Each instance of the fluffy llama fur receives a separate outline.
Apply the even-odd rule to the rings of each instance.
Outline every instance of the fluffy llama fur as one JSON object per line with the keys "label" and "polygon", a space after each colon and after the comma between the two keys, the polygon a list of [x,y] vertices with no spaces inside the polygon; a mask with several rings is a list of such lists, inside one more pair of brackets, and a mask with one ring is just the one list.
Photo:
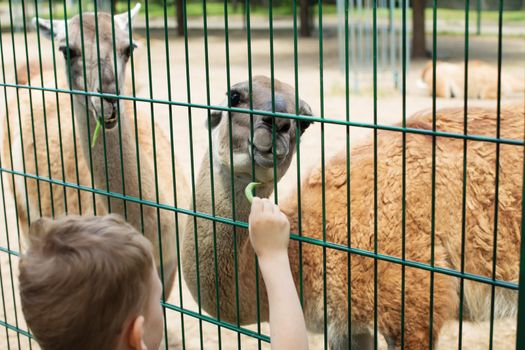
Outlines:
{"label": "fluffy llama fur", "polygon": [[[9,103],[4,119],[2,167],[57,180],[92,188],[91,171],[79,139],[86,137],[76,129],[76,157],[73,136],[72,104],[69,94],[61,93],[57,95],[53,92],[44,92],[45,105],[40,90],[19,89],[20,115],[14,88],[8,94]],[[27,233],[29,223],[40,217],[51,217],[67,214],[93,214],[95,202],[97,215],[107,214],[107,198],[96,194],[94,203],[91,192],[63,186],[20,176],[3,173],[16,199],[18,219],[23,233]],[[155,130],[159,187],[162,189],[159,201],[164,204],[173,204],[172,169],[171,153],[163,150],[171,150],[171,144],[162,131],[160,126],[156,125]],[[140,146],[143,199],[155,201],[154,192],[145,189],[155,188],[154,179],[144,175],[147,168],[153,169],[153,152],[151,120],[137,112],[138,138]],[[185,207],[187,185],[183,170],[176,165],[178,206]],[[157,228],[156,208],[144,206],[144,227]],[[31,60],[29,64],[31,81],[31,85],[39,87],[41,80],[39,63]],[[161,210],[161,224],[163,228],[163,234],[170,232],[175,224],[172,213]],[[121,116],[129,119],[133,134],[135,134],[135,124],[132,101],[126,101]],[[176,245],[171,244],[163,248],[164,263],[176,264]],[[44,87],[55,87],[52,65],[44,65],[43,70]],[[27,65],[21,65],[18,69],[18,84],[28,84]],[[67,79],[62,71],[57,69],[58,87],[67,89]],[[154,247],[158,247],[157,235],[151,237]],[[131,174],[137,174],[137,169],[126,169]],[[133,193],[137,190],[127,187],[127,194]],[[159,262],[159,248],[154,253]],[[141,222],[139,217],[130,221]],[[35,161],[35,145],[38,168]],[[102,134],[97,142],[102,143]],[[9,131],[7,125],[7,118],[9,118]],[[171,290],[171,283],[166,289]],[[33,114],[31,117],[31,103]],[[141,229],[139,223],[136,228]],[[128,204],[128,208],[134,204]]]}
{"label": "fluffy llama fur", "polygon": [[[322,200],[322,168],[313,169],[301,185],[302,235],[323,240],[323,205],[326,209],[326,241],[347,247],[374,252],[374,232],[377,232],[377,253],[399,258],[403,256],[402,176],[403,133],[388,131],[377,131],[377,230],[374,229],[374,143],[371,137],[363,144],[352,149],[350,156],[351,168],[348,174],[346,152],[337,155],[325,165],[325,201]],[[327,321],[332,349],[346,349],[351,340],[370,330],[374,320],[374,258],[333,249],[326,249],[326,271],[323,267],[323,248],[317,245],[302,243],[302,261],[298,260],[298,241],[291,241],[289,252],[297,287],[299,283],[298,266],[303,265],[304,311],[308,326],[314,331],[322,331],[324,322],[323,311],[323,274],[326,273]],[[491,278],[492,273],[494,234],[496,143],[468,141],[467,146],[464,272]],[[462,240],[463,139],[437,137],[436,142],[435,165],[435,219],[434,264],[442,268],[461,271]],[[406,134],[406,200],[405,245],[406,259],[426,264],[431,263],[432,201],[432,136]],[[519,257],[524,155],[522,146],[500,145],[496,279],[517,284],[519,271]],[[429,342],[431,279],[429,271],[407,266],[405,270],[405,349],[427,349]],[[379,330],[393,347],[399,347],[401,339],[402,265],[377,260],[377,322]],[[460,280],[443,274],[435,272],[433,283],[433,321],[432,337],[435,342],[444,321],[458,317]],[[464,304],[466,318],[475,321],[485,320],[490,317],[491,286],[464,280]],[[496,110],[473,108],[468,111],[468,134],[496,136]],[[524,110],[520,107],[501,111],[501,138],[524,140]],[[436,115],[436,130],[462,134],[464,126],[462,109],[442,109]],[[495,302],[495,317],[516,316],[517,292],[497,287]],[[290,218],[292,232],[298,232],[298,211],[296,194],[281,202],[281,208]],[[409,119],[407,127],[432,130],[432,113],[422,112]],[[348,331],[349,300],[351,304],[352,336]],[[350,203],[346,200],[349,185]],[[352,216],[347,216],[347,205]],[[349,273],[351,278],[349,296]]]}
{"label": "fluffy llama fur", "polygon": [[[498,71],[497,67],[481,61],[475,60],[468,61],[468,97],[476,99],[496,99],[498,96]],[[438,61],[436,63],[436,97],[452,98],[456,97],[461,98],[464,96],[464,63],[453,63]],[[525,87],[524,80],[502,72],[501,79],[501,95],[506,96],[524,91]],[[433,64],[430,60],[423,69],[421,77],[429,94],[433,94]]]}

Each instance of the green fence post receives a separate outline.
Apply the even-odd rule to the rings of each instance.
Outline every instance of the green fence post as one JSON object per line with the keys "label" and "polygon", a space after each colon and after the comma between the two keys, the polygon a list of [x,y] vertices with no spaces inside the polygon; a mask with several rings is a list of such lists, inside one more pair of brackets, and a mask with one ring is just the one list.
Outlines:
{"label": "green fence post", "polygon": [[[518,310],[517,333],[517,337],[516,348],[517,350],[525,348],[525,238],[525,203],[523,200],[525,197],[525,174],[523,178],[522,200],[522,209],[521,232],[521,249],[520,270],[519,291]],[[524,159],[524,165],[523,163],[524,175],[525,173],[525,158]]]}

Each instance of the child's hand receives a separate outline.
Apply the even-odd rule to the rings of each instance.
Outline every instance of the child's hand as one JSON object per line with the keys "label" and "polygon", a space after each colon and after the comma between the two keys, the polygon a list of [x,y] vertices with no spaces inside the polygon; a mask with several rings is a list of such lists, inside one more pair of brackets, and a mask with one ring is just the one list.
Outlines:
{"label": "child's hand", "polygon": [[288,219],[280,210],[278,206],[268,199],[261,199],[254,196],[249,219],[249,234],[252,245],[259,259],[282,253],[287,254],[289,238],[290,226]]}
{"label": "child's hand", "polygon": [[249,218],[249,234],[252,245],[259,259],[259,267],[262,273],[268,297],[269,307],[271,342],[271,350],[287,350],[291,349],[308,350],[308,342],[305,321],[293,279],[288,258],[288,248],[290,228],[290,224],[287,218],[272,201],[254,197]]}

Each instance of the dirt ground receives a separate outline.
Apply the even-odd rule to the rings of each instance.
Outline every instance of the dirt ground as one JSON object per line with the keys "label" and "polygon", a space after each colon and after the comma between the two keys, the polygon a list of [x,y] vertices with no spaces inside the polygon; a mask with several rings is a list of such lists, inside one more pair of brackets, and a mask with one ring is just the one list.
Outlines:
{"label": "dirt ground", "polygon": [[[187,82],[191,83],[190,90],[192,103],[207,104],[204,38],[201,34],[190,34],[189,49],[189,80],[187,79],[184,40],[171,37],[169,43],[170,73],[167,73],[165,44],[162,34],[151,37],[149,48],[144,37],[139,38],[140,47],[136,52],[136,78],[139,84],[138,95],[147,98],[168,99],[167,80],[171,79],[171,100],[187,102]],[[319,59],[319,44],[316,38],[300,39],[298,54],[298,88],[301,98],[309,103],[315,115],[333,119],[345,119],[345,75],[338,69],[337,37],[330,36],[324,41],[323,80],[324,111],[320,110],[321,101]],[[16,281],[18,258],[5,253],[0,253],[1,270],[2,308],[0,312],[0,321],[26,329],[19,306]],[[209,80],[210,102],[217,105],[223,100],[227,85],[227,71],[224,36],[215,35],[208,38],[209,52]],[[392,124],[402,120],[402,94],[392,86],[391,72],[382,72],[378,78],[377,116],[380,124]],[[186,349],[218,349],[218,327],[205,321],[201,323],[193,316],[184,316],[184,344]],[[374,116],[371,69],[362,69],[360,93],[350,94],[350,120],[372,124]],[[229,43],[230,80],[233,84],[248,78],[248,54],[245,34],[239,32],[230,34]],[[293,84],[294,80],[293,36],[283,33],[275,37],[275,78]],[[178,161],[187,166],[187,177],[191,178],[188,111],[187,107],[173,107]],[[407,79],[407,114],[432,107],[432,99],[423,91],[418,89],[415,83],[425,62],[416,60],[410,64]],[[301,143],[301,173],[320,163],[321,155],[321,129],[318,123],[306,132]],[[525,55],[525,38],[504,40],[503,71],[525,78],[523,59]],[[6,204],[1,210],[2,230],[4,220],[8,231],[0,237],[0,245],[18,251],[19,247],[11,193],[4,187],[1,192]],[[192,119],[195,173],[207,146],[207,131],[205,127],[206,109],[192,108]],[[270,75],[269,37],[258,34],[252,37],[252,74]],[[463,330],[463,349],[486,349],[490,324],[465,322]],[[471,37],[469,57],[495,63],[497,58],[497,43],[495,38]],[[495,349],[513,349],[515,342],[516,320],[508,319],[495,322]],[[324,153],[329,157],[344,147],[346,140],[345,128],[328,123],[324,128],[325,146]],[[438,39],[439,56],[461,60],[464,53],[463,37],[445,36]],[[182,349],[181,314],[167,310],[168,341],[170,349]],[[235,349],[239,341],[244,349],[257,349],[257,341],[246,336],[237,337],[236,333],[223,328],[221,332],[222,349]],[[458,322],[452,320],[441,331],[439,349],[449,349],[458,347]],[[22,335],[19,344],[15,331],[0,332],[0,349],[29,349],[28,341]],[[6,75],[12,78],[14,62],[9,34],[2,33],[2,45]],[[297,167],[295,161],[279,185],[279,197],[284,196],[295,188]],[[169,126],[167,105],[155,104],[155,120],[168,130]],[[351,127],[350,138],[353,145],[369,135],[371,129]],[[25,47],[22,34],[15,34],[17,62],[24,61]],[[197,311],[197,305],[183,285],[182,298],[184,308]],[[437,99],[437,106],[463,106],[463,101],[458,99]],[[29,57],[37,57],[38,53],[35,36],[31,34],[28,39]],[[310,335],[311,349],[323,349],[323,335]],[[51,56],[51,46],[42,38],[42,57],[48,61]],[[496,101],[482,101],[470,100],[469,105],[496,106]],[[177,285],[170,299],[175,305],[181,306]],[[139,108],[148,114],[150,104],[140,103]],[[261,324],[262,334],[269,334],[268,324]],[[151,78],[148,72],[148,50],[151,54]],[[515,102],[524,99],[522,94],[509,98]],[[381,349],[387,349],[381,338]],[[262,348],[269,349],[268,344],[263,343]],[[258,330],[256,325],[249,329]],[[33,341],[32,348],[38,349]]]}

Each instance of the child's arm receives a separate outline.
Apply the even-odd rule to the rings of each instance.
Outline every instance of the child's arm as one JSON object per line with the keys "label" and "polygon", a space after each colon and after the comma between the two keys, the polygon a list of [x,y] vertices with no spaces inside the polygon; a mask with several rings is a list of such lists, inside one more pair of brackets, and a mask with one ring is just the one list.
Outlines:
{"label": "child's arm", "polygon": [[304,318],[295,287],[291,272],[288,258],[289,222],[286,216],[281,212],[277,206],[267,199],[254,198],[249,219],[250,240],[259,260],[259,266],[264,279],[269,300],[271,341],[272,350],[287,350],[292,349],[303,350],[308,349],[308,341]]}

